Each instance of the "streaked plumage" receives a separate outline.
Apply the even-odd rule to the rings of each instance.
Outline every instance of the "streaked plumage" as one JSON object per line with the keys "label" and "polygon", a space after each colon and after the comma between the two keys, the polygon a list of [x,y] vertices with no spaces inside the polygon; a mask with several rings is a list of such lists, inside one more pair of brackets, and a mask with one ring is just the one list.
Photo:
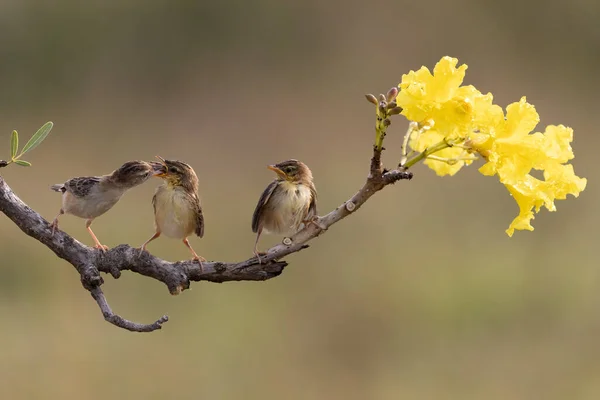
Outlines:
{"label": "streaked plumage", "polygon": [[260,257],[257,247],[259,238],[263,232],[285,235],[292,235],[299,231],[302,226],[317,217],[317,195],[313,180],[312,172],[303,162],[292,159],[267,167],[277,173],[277,179],[270,183],[262,194],[254,211],[252,222],[252,229],[257,235],[254,252],[260,263]]}
{"label": "streaked plumage", "polygon": [[197,255],[186,238],[195,233],[199,238],[204,236],[204,220],[198,192],[198,179],[192,167],[180,161],[163,159],[159,157],[161,163],[152,163],[156,176],[164,179],[164,183],[157,188],[152,200],[155,218],[155,234],[140,247],[143,252],[146,248],[147,244],[161,235],[182,240],[192,253],[196,261],[207,261],[202,257]]}
{"label": "streaked plumage", "polygon": [[96,248],[106,250],[107,246],[101,244],[90,227],[93,220],[106,212],[114,206],[126,191],[146,181],[153,174],[153,168],[149,163],[142,161],[129,161],[110,174],[101,176],[83,177],[73,178],[62,184],[51,185],[52,190],[62,193],[62,208],[52,223],[53,234],[58,227],[58,217],[63,214],[71,214],[86,219],[86,228],[94,240]]}

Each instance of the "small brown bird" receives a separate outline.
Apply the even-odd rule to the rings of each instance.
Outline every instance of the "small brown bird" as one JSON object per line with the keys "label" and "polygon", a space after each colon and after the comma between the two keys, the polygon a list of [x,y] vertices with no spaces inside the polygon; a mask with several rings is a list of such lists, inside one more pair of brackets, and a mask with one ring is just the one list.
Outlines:
{"label": "small brown bird", "polygon": [[83,177],[72,178],[64,183],[51,186],[52,190],[62,193],[62,207],[51,224],[53,235],[58,226],[58,218],[63,214],[71,214],[86,219],[86,228],[94,240],[96,248],[107,251],[108,247],[101,244],[91,229],[92,221],[112,208],[126,191],[146,181],[153,173],[153,168],[149,163],[142,161],[129,161],[110,174],[101,176]]}
{"label": "small brown bird", "polygon": [[201,263],[206,260],[202,257],[197,255],[191,246],[187,238],[193,233],[202,238],[204,234],[204,220],[198,192],[198,178],[191,166],[183,162],[174,160],[166,160],[158,156],[156,157],[161,161],[152,163],[156,176],[164,179],[164,183],[157,188],[152,200],[155,217],[155,234],[141,246],[141,251],[145,251],[148,244],[162,234],[168,237],[181,239],[191,252],[194,259]]}
{"label": "small brown bird", "polygon": [[260,255],[257,248],[259,239],[262,232],[286,235],[292,235],[299,231],[302,225],[314,221],[317,216],[317,194],[311,170],[303,163],[297,160],[292,159],[267,167],[277,173],[277,179],[270,183],[261,195],[253,215],[252,224],[252,229],[257,235],[253,252],[261,263]]}

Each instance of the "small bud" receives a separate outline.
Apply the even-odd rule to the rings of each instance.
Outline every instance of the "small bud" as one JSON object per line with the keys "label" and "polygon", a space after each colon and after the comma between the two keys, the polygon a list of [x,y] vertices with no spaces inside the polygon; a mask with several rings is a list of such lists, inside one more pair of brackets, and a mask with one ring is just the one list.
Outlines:
{"label": "small bud", "polygon": [[283,241],[282,242],[283,244],[287,246],[291,246],[293,243],[292,239],[288,237],[284,237]]}
{"label": "small bud", "polygon": [[398,91],[397,87],[393,87],[387,92],[386,97],[387,101],[390,102],[394,100],[397,96],[398,95]]}
{"label": "small bud", "polygon": [[355,203],[351,201],[347,201],[345,205],[345,208],[350,212],[354,211],[356,207]]}
{"label": "small bud", "polygon": [[8,165],[8,162],[4,160],[0,160],[0,168],[5,167]]}
{"label": "small bud", "polygon": [[375,105],[379,105],[378,104],[376,97],[372,94],[366,94],[365,96],[367,100]]}
{"label": "small bud", "polygon": [[379,102],[379,107],[378,107],[380,112],[383,114],[385,114],[387,110],[386,108],[386,104],[385,102],[381,102],[380,104]]}
{"label": "small bud", "polygon": [[386,97],[382,94],[380,94],[379,97],[379,101],[382,102],[386,103],[387,101],[386,102]]}
{"label": "small bud", "polygon": [[395,101],[391,101],[393,102],[389,102],[387,105],[387,108],[390,109],[394,108],[398,105],[397,104]]}
{"label": "small bud", "polygon": [[395,107],[388,111],[389,116],[390,115],[394,115],[399,114],[403,111],[402,107]]}
{"label": "small bud", "polygon": [[385,127],[389,127],[391,125],[391,121],[390,120],[386,118],[383,122],[383,123]]}

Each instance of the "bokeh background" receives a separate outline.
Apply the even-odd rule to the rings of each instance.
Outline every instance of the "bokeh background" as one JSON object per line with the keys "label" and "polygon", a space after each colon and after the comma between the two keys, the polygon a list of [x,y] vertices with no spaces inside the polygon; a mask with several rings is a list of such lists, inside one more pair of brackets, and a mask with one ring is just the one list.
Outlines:
{"label": "bokeh background", "polygon": [[[104,289],[114,310],[127,318],[147,323],[166,313],[171,319],[162,331],[135,335],[106,323],[72,267],[0,217],[0,397],[6,399],[529,399],[596,399],[600,397],[600,269],[598,261],[597,113],[600,2],[594,1],[505,0],[403,1],[232,0],[216,1],[127,0],[105,2],[2,0],[0,6],[0,155],[8,156],[10,132],[17,128],[23,140],[49,119],[56,124],[50,137],[27,157],[33,168],[3,168],[2,175],[24,201],[50,220],[57,213],[61,200],[48,187],[74,176],[107,173],[129,159],[151,159],[157,154],[190,162],[199,175],[207,225],[205,238],[191,240],[197,251],[209,259],[238,261],[250,257],[254,238],[249,224],[257,198],[274,175],[264,166],[289,158],[303,159],[314,171],[322,212],[329,211],[355,192],[366,177],[373,136],[374,111],[362,94],[383,92],[400,81],[402,74],[450,55],[469,65],[466,82],[493,93],[503,107],[525,95],[541,114],[541,126],[562,123],[575,128],[575,170],[590,181],[579,199],[558,202],[558,213],[543,212],[534,220],[535,232],[518,232],[511,239],[503,232],[519,210],[502,185],[470,168],[451,178],[439,178],[423,166],[414,167],[415,179],[383,190],[358,212],[312,243],[310,249],[289,257],[290,266],[281,277],[262,283],[193,284],[192,290],[173,298],[161,283],[127,272],[118,280],[107,277]],[[153,233],[151,198],[157,179],[134,189],[93,227],[106,245],[140,244]],[[189,257],[184,245],[163,237],[148,247],[156,255],[172,261]],[[398,117],[387,137],[385,159],[390,165],[397,163],[406,122]],[[81,219],[65,215],[60,227],[85,243],[92,243]],[[281,239],[264,236],[263,249]]]}

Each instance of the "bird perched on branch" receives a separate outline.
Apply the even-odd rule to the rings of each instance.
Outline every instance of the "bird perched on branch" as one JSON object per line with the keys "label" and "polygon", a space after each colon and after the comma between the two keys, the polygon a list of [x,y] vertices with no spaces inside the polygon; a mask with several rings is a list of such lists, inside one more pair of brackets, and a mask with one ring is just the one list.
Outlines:
{"label": "bird perched on branch", "polygon": [[140,247],[141,251],[145,251],[148,244],[162,234],[168,237],[181,239],[193,254],[193,258],[201,263],[206,260],[194,251],[187,238],[194,233],[201,238],[204,234],[204,220],[198,192],[198,178],[191,166],[183,162],[175,160],[166,160],[158,156],[156,157],[161,161],[152,163],[155,172],[154,176],[162,178],[165,182],[157,188],[152,200],[155,218],[155,234]]}
{"label": "bird perched on branch", "polygon": [[62,193],[62,206],[58,214],[51,224],[53,235],[58,226],[58,218],[63,214],[71,214],[86,219],[86,228],[94,240],[96,249],[107,250],[107,246],[101,244],[91,228],[92,221],[106,212],[114,206],[126,191],[146,181],[153,173],[153,168],[149,163],[142,161],[129,161],[108,175],[87,177],[78,177],[70,179],[64,183],[51,186],[52,190]]}
{"label": "bird perched on branch", "polygon": [[303,163],[295,159],[291,159],[268,167],[277,174],[277,179],[270,183],[262,194],[254,212],[252,222],[252,229],[257,235],[253,252],[261,263],[260,254],[257,248],[259,239],[262,232],[286,235],[292,235],[299,231],[302,225],[314,221],[317,217],[317,194],[311,170]]}

